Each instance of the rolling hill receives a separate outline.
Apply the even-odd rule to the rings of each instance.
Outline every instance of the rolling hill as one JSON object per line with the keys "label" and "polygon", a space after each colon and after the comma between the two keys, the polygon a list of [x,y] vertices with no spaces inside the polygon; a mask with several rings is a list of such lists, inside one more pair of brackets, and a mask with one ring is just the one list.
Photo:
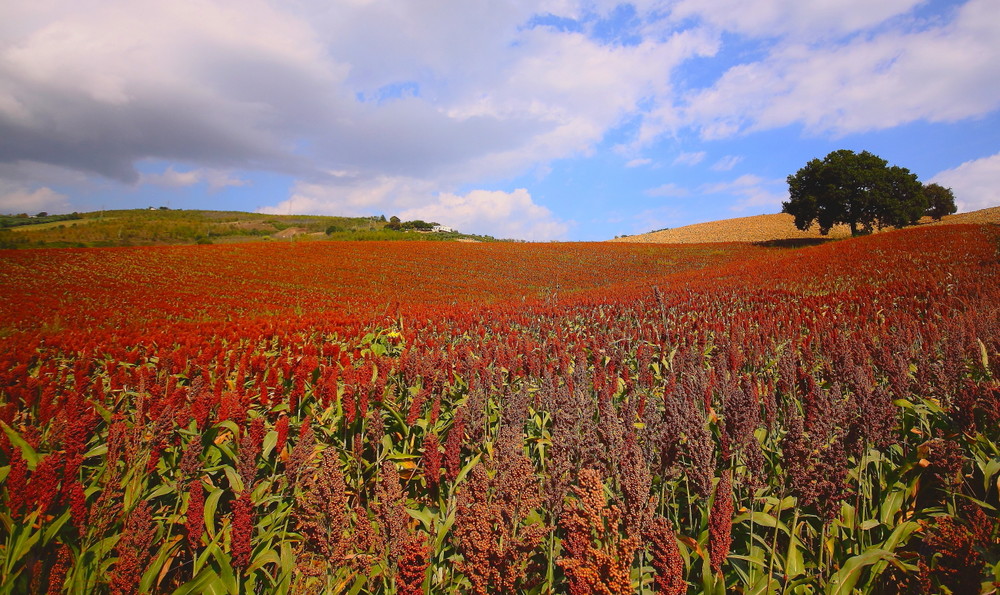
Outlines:
{"label": "rolling hill", "polygon": [[[695,224],[676,228],[617,238],[612,242],[653,243],[699,243],[722,242],[763,242],[774,241],[835,239],[851,236],[848,226],[842,225],[834,227],[827,236],[822,236],[816,226],[807,231],[801,231],[795,228],[793,215],[780,213],[736,218]],[[947,216],[939,223],[926,218],[919,225],[959,224],[966,223],[1000,223],[1000,206]]]}

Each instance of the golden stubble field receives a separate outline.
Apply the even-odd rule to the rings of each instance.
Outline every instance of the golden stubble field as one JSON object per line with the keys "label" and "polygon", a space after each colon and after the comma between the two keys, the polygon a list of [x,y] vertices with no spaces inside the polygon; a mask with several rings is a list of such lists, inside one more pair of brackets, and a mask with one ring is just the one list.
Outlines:
{"label": "golden stubble field", "polygon": [[[638,243],[694,243],[717,242],[761,242],[777,240],[828,238],[836,239],[850,236],[849,226],[843,225],[835,226],[827,236],[822,236],[815,225],[809,231],[801,231],[795,228],[793,215],[779,213],[736,218],[690,225],[677,228],[618,238],[610,241]],[[1000,207],[992,207],[986,209],[947,216],[940,222],[935,222],[926,217],[919,225],[1000,223]]]}

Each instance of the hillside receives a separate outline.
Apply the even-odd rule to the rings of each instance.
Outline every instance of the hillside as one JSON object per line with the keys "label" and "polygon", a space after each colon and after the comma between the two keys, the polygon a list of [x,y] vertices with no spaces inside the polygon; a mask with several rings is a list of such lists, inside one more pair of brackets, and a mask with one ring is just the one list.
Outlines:
{"label": "hillside", "polygon": [[25,214],[14,216],[0,216],[0,248],[94,247],[234,243],[275,240],[437,240],[488,241],[494,238],[451,232],[428,232],[431,225],[421,221],[394,223],[387,222],[385,217],[355,217],[296,215],[277,215],[230,211],[176,210],[155,209],[111,210],[95,212],[31,217]]}
{"label": "hillside", "polygon": [[[618,238],[608,241],[617,242],[646,243],[698,243],[721,242],[761,242],[787,240],[803,240],[836,239],[850,236],[849,227],[844,225],[834,227],[827,236],[822,236],[816,226],[805,232],[795,229],[793,215],[780,213],[736,218],[690,225],[677,228]],[[920,225],[960,224],[967,223],[1000,223],[1000,207],[993,207],[985,209],[947,216],[939,223],[926,218]]]}

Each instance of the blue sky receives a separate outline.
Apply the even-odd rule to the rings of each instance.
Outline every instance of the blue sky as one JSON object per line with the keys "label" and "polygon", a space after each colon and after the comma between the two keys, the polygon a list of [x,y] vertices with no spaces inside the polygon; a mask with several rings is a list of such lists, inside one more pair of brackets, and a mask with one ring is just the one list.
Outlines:
{"label": "blue sky", "polygon": [[534,240],[595,240],[723,218],[778,212],[787,196],[786,178],[809,160],[841,148],[868,150],[952,189],[963,212],[1000,204],[1000,23],[997,0],[954,2],[907,0],[644,0],[628,3],[593,0],[494,1],[302,0],[297,2],[178,0],[87,0],[40,2],[15,0],[0,7],[0,212],[60,212],[156,206],[256,211],[288,214],[389,215],[437,221],[467,232]]}

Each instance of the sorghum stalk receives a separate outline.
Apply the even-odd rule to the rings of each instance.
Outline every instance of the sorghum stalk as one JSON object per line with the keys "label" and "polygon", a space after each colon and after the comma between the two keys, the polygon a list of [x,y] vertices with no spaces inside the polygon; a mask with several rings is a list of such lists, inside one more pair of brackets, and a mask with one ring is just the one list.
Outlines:
{"label": "sorghum stalk", "polygon": [[787,488],[783,486],[774,513],[775,523],[770,552],[769,557],[767,592],[771,593],[771,585],[773,578],[774,563],[777,556],[777,545],[780,522],[781,508],[787,493]]}

